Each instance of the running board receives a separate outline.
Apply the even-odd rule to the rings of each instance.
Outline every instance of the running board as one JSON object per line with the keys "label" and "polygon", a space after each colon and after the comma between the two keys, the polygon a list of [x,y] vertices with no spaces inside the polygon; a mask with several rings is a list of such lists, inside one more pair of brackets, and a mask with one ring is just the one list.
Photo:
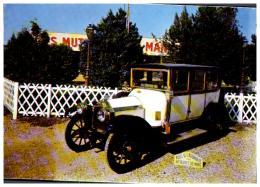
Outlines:
{"label": "running board", "polygon": [[193,137],[206,133],[207,133],[207,131],[203,129],[195,128],[197,129],[189,130],[191,131],[186,131],[177,135],[177,138],[176,138],[172,141],[167,142],[167,145],[169,145],[185,140],[190,138]]}

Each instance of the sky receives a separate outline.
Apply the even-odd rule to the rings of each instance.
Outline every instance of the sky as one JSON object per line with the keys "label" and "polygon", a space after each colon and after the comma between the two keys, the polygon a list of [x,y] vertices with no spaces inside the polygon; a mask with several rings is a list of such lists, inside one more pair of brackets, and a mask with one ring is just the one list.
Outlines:
{"label": "sky", "polygon": [[[48,4],[10,4],[4,3],[3,6],[4,32],[4,43],[6,44],[12,34],[20,31],[24,27],[30,28],[30,21],[35,20],[40,26],[44,30],[51,32],[76,33],[81,34],[85,34],[85,29],[88,24],[95,24],[99,23],[102,17],[105,17],[110,9],[115,13],[120,7],[127,10],[127,4]],[[136,24],[140,34],[144,37],[152,37],[151,32],[158,38],[162,37],[165,32],[173,22],[175,14],[180,14],[183,9],[183,5],[161,4],[130,4],[130,18],[132,22]],[[252,34],[256,34],[256,8],[238,8],[237,18],[241,31],[250,43]],[[198,6],[186,6],[189,14],[195,14]]]}

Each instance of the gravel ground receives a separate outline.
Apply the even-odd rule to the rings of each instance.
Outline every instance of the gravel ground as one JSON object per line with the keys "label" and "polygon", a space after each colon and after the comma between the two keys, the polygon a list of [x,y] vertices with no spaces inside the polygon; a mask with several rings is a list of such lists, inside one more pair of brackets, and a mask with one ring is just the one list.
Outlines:
{"label": "gravel ground", "polygon": [[[130,183],[256,183],[257,168],[256,163],[256,125],[248,125],[246,126],[237,124],[231,127],[230,132],[222,137],[218,137],[211,135],[205,135],[178,143],[174,145],[167,150],[160,153],[141,167],[125,174],[117,174],[111,170],[107,164],[105,152],[98,152],[95,149],[80,153],[76,153],[70,150],[67,146],[64,139],[64,132],[68,120],[64,119],[50,118],[51,119],[43,118],[21,117],[17,120],[12,120],[10,114],[5,114],[4,119],[4,180],[13,179],[64,181],[95,182]],[[174,155],[184,151],[189,151],[196,154],[202,158],[206,165],[201,169],[192,168],[174,165]]]}

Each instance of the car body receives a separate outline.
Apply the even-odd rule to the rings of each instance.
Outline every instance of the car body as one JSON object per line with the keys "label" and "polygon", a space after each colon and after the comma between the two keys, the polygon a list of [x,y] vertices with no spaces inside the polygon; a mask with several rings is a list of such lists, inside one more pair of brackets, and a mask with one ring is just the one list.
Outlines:
{"label": "car body", "polygon": [[[173,127],[177,124],[197,119],[203,119],[203,124],[209,124],[210,129],[221,130],[226,129],[225,122],[228,116],[224,106],[218,103],[220,94],[220,86],[221,78],[217,67],[199,65],[183,64],[142,64],[136,65],[131,68],[130,84],[131,90],[128,94],[118,94],[115,98],[101,101],[93,106],[87,106],[71,120],[67,127],[65,136],[68,146],[75,151],[81,151],[94,146],[98,142],[105,142],[104,146],[107,150],[108,163],[113,170],[119,173],[125,172],[134,167],[136,162],[140,159],[143,150],[149,150],[159,144],[167,145],[169,138],[173,140],[176,134]],[[72,129],[79,121],[80,125],[76,125],[82,127],[77,130]],[[81,138],[85,143],[78,143]]]}

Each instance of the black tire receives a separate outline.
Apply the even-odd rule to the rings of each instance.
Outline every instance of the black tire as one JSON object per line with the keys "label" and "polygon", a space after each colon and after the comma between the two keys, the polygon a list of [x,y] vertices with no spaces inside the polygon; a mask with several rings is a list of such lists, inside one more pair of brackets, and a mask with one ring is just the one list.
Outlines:
{"label": "black tire", "polygon": [[112,170],[119,174],[128,172],[132,170],[138,166],[140,159],[140,154],[138,146],[139,141],[133,136],[126,135],[125,133],[115,133],[117,134],[113,134],[109,135],[106,146],[105,146],[107,153],[107,160],[109,165]]}
{"label": "black tire", "polygon": [[92,134],[86,127],[86,125],[81,115],[77,115],[73,117],[68,124],[65,131],[65,139],[67,144],[69,148],[76,152],[79,152],[89,150],[91,147],[92,149],[93,141]]}

